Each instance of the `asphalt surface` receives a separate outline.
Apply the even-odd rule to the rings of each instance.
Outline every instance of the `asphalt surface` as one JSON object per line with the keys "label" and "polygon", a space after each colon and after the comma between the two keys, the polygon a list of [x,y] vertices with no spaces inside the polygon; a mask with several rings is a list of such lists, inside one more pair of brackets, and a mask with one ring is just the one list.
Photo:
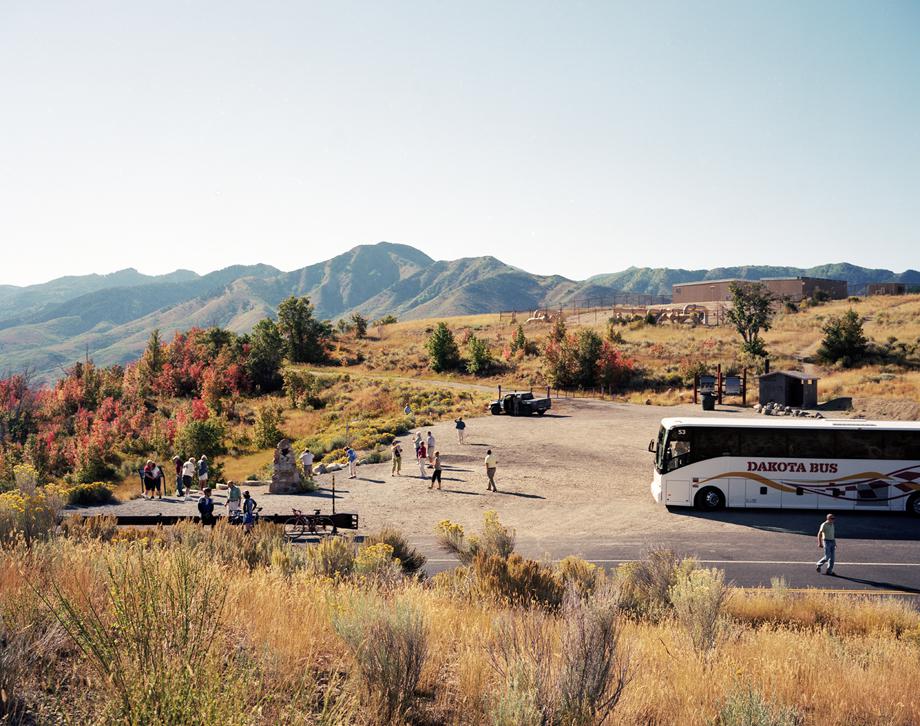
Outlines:
{"label": "asphalt surface", "polygon": [[[524,556],[556,560],[574,554],[609,570],[624,562],[640,559],[651,549],[661,547],[669,548],[680,554],[694,556],[705,566],[724,570],[728,581],[740,587],[770,587],[772,578],[783,577],[790,588],[820,588],[915,596],[920,595],[920,520],[894,513],[876,514],[837,512],[837,560],[834,577],[816,573],[815,563],[823,555],[814,533],[820,518],[815,512],[792,512],[779,510],[733,511],[711,514],[676,509],[671,512],[676,517],[702,517],[744,526],[743,531],[708,534],[661,532],[660,537],[614,535],[600,539],[518,539],[517,551]],[[455,566],[457,560],[439,549],[435,537],[413,539],[412,543],[429,558],[426,571],[430,574]]]}

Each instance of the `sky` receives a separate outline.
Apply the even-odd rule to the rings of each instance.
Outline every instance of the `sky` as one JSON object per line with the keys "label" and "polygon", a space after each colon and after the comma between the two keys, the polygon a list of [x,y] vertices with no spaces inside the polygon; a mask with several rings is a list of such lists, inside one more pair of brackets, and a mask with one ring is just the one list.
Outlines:
{"label": "sky", "polygon": [[289,271],[381,239],[413,245],[439,260],[490,254],[528,271],[580,279],[633,266],[704,268],[740,264],[810,265],[844,261],[899,271],[920,264],[920,3],[786,0],[726,2],[350,1],[311,2],[0,0],[0,284],[31,284],[68,274],[105,273],[132,266],[151,275],[183,268],[203,273],[233,264],[267,263]]}

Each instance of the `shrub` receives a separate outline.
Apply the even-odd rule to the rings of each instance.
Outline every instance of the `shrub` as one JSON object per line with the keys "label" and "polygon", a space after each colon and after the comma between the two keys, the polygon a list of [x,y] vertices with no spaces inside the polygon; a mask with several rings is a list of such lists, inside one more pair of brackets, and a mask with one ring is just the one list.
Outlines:
{"label": "shrub", "polygon": [[90,506],[113,503],[117,501],[114,494],[114,489],[112,485],[102,482],[95,482],[90,484],[81,484],[73,486],[63,490],[62,494],[65,498],[68,504],[79,506]]}
{"label": "shrub", "polygon": [[499,694],[491,700],[492,723],[517,723],[575,725],[600,724],[608,718],[618,703],[630,678],[630,660],[619,644],[619,622],[615,602],[607,597],[587,602],[570,590],[558,620],[560,626],[558,658],[554,655],[553,621],[539,610],[500,615],[495,622],[495,636],[490,646],[491,663],[501,680]]}
{"label": "shrub", "polygon": [[678,620],[689,636],[695,650],[699,653],[706,653],[715,646],[719,635],[721,618],[721,610],[727,594],[723,571],[715,569],[695,569],[679,575],[669,591],[669,596]]}
{"label": "shrub", "polygon": [[[224,675],[225,658],[218,654],[227,592],[222,580],[205,571],[209,566],[181,548],[162,557],[152,557],[137,547],[108,558],[104,604],[94,603],[88,593],[66,593],[57,586],[45,601],[82,652],[103,686],[111,692],[109,715],[112,720],[128,723],[169,723],[200,724],[237,721],[239,717],[235,695],[245,686],[235,678]],[[182,615],[178,624],[171,615]],[[194,674],[192,679],[177,674]]]}
{"label": "shrub", "polygon": [[355,563],[355,554],[353,544],[340,537],[330,537],[323,540],[318,544],[309,546],[307,550],[307,556],[308,568],[313,574],[330,577],[337,577],[348,576],[353,572]]}
{"label": "shrub", "polygon": [[691,571],[695,568],[695,561],[691,559],[680,559],[672,550],[658,549],[649,552],[643,560],[624,564],[617,568],[617,581],[620,607],[638,617],[646,617],[654,621],[659,619],[668,613],[672,606],[670,595],[671,588],[681,575]]}
{"label": "shrub", "polygon": [[50,537],[56,529],[63,503],[59,493],[52,487],[37,487],[34,468],[28,465],[20,465],[14,468],[17,489],[0,494],[0,544],[9,543],[20,536],[28,546],[37,540]]}
{"label": "shrub", "polygon": [[253,437],[254,443],[259,449],[274,448],[284,436],[280,428],[282,422],[283,414],[281,406],[269,403],[261,406],[258,410]]}
{"label": "shrub", "polygon": [[467,539],[462,525],[446,520],[441,521],[436,530],[441,547],[457,556],[462,563],[469,564],[480,554],[502,558],[506,558],[513,552],[515,543],[515,531],[502,525],[495,511],[485,511],[483,529],[480,536],[473,535]]}
{"label": "shrub", "polygon": [[394,549],[388,544],[381,542],[372,544],[366,544],[359,548],[354,563],[354,573],[380,585],[392,585],[400,580],[402,573],[401,561],[394,557]]}
{"label": "shrub", "polygon": [[554,609],[561,603],[564,590],[552,570],[537,561],[523,558],[515,553],[506,558],[481,552],[475,556],[470,567],[474,590],[482,597],[489,598],[501,603],[524,606],[535,605]]}
{"label": "shrub", "polygon": [[573,590],[579,597],[586,598],[593,595],[599,583],[603,582],[604,571],[595,565],[575,556],[568,556],[557,564],[557,573],[563,585]]}
{"label": "shrub", "polygon": [[348,647],[355,659],[370,707],[374,709],[380,723],[390,723],[402,719],[410,709],[428,652],[427,624],[422,611],[404,601],[398,600],[394,604],[360,599],[351,611],[335,616],[333,623],[336,631]]}
{"label": "shrub", "polygon": [[785,708],[772,705],[758,692],[749,688],[745,690],[735,691],[728,697],[721,709],[715,722],[717,726],[799,726],[805,721],[794,708]]}
{"label": "shrub", "polygon": [[846,368],[852,367],[862,362],[866,356],[868,343],[864,333],[862,321],[857,313],[851,309],[841,316],[831,317],[822,327],[824,337],[818,351],[818,358],[826,363],[839,363]]}
{"label": "shrub", "polygon": [[395,528],[384,527],[379,531],[368,536],[365,541],[369,544],[385,543],[392,548],[392,556],[399,560],[404,574],[413,575],[419,572],[427,562],[427,558],[416,549],[410,545],[403,534]]}
{"label": "shrub", "polygon": [[630,672],[630,659],[620,646],[620,631],[617,607],[612,598],[604,597],[587,600],[571,588],[566,596],[561,613],[561,658],[560,671],[556,680],[561,721],[568,724],[589,724],[602,723],[616,707],[629,680]]}
{"label": "shrub", "polygon": [[225,429],[222,421],[216,418],[209,418],[205,420],[190,419],[180,428],[175,438],[174,447],[176,451],[185,452],[189,455],[199,456],[205,454],[211,462],[217,456],[226,453],[224,443]]}
{"label": "shrub", "polygon": [[486,375],[492,371],[495,366],[495,361],[490,353],[489,348],[486,342],[472,334],[467,342],[467,351],[468,355],[466,363],[467,370],[470,374],[477,375]]}

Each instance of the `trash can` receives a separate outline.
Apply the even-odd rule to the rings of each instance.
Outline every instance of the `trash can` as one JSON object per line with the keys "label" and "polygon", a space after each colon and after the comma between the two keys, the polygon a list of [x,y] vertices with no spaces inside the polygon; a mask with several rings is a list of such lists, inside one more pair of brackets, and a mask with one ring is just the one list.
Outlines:
{"label": "trash can", "polygon": [[702,393],[702,410],[707,411],[715,411],[715,396],[711,393]]}

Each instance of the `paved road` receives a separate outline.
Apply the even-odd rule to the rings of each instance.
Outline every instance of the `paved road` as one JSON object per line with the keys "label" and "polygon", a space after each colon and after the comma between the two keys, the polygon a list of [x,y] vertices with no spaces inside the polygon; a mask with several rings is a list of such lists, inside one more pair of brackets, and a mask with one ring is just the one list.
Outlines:
{"label": "paved road", "polygon": [[[748,528],[739,532],[661,534],[661,538],[614,535],[600,539],[567,538],[550,540],[520,539],[516,550],[527,557],[556,559],[576,554],[607,569],[614,569],[619,563],[642,558],[652,547],[668,547],[679,553],[694,556],[707,566],[723,569],[728,580],[743,587],[770,586],[771,578],[783,576],[791,588],[819,587],[823,588],[920,595],[920,521],[896,514],[838,513],[838,561],[834,578],[817,574],[814,564],[821,554],[813,531],[818,520],[814,513],[796,513],[768,510],[701,515],[688,509],[677,516],[718,518]],[[413,544],[429,558],[427,571],[431,574],[455,565],[456,561],[439,549],[434,537],[413,539]]]}

